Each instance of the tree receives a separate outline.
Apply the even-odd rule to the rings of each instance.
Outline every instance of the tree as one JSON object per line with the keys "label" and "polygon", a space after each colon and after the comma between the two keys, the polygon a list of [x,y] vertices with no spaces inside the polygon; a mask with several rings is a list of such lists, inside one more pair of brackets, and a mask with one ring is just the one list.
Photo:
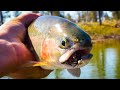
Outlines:
{"label": "tree", "polygon": [[88,22],[88,20],[89,16],[88,18],[89,13],[90,12],[86,11],[86,22]]}
{"label": "tree", "polygon": [[58,11],[50,11],[51,15],[56,16],[60,16],[60,12]]}
{"label": "tree", "polygon": [[112,12],[113,18],[114,19],[119,20],[120,18],[120,11],[114,11]]}
{"label": "tree", "polygon": [[97,11],[93,11],[93,21],[96,22],[97,22]]}
{"label": "tree", "polygon": [[85,11],[82,11],[82,21],[85,21],[85,15],[86,17]]}
{"label": "tree", "polygon": [[64,17],[60,12],[61,11],[50,11],[51,15],[55,16]]}
{"label": "tree", "polygon": [[98,11],[99,21],[100,25],[102,25],[102,21],[103,11]]}
{"label": "tree", "polygon": [[82,18],[81,14],[78,10],[77,12],[78,16],[77,22],[80,22]]}
{"label": "tree", "polygon": [[70,14],[68,13],[66,17],[68,20],[73,21],[73,20]]}
{"label": "tree", "polygon": [[97,22],[97,15],[96,11],[89,11],[88,14],[87,18],[88,16],[88,20],[86,20],[90,22],[91,21]]}
{"label": "tree", "polygon": [[39,13],[39,11],[31,11],[34,13]]}
{"label": "tree", "polygon": [[0,12],[0,25],[4,24],[3,23],[3,15],[1,10]]}

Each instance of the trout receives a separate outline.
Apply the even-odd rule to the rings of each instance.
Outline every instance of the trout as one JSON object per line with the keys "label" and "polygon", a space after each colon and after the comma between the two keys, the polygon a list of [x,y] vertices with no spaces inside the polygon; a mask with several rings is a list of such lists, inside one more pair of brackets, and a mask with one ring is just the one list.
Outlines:
{"label": "trout", "polygon": [[80,28],[74,23],[64,18],[63,18],[56,16],[50,16],[44,15],[46,16],[41,16],[36,19],[28,28],[27,39],[26,38],[27,45],[26,45],[33,54],[35,58],[35,61],[28,62],[28,63],[22,66],[20,70],[18,70],[18,72],[10,74],[14,77],[21,78],[43,78],[50,74],[50,72],[56,69],[66,69],[73,75],[79,77],[80,75],[80,68],[88,64],[93,55],[90,52],[92,48],[92,44],[90,36],[83,30]]}

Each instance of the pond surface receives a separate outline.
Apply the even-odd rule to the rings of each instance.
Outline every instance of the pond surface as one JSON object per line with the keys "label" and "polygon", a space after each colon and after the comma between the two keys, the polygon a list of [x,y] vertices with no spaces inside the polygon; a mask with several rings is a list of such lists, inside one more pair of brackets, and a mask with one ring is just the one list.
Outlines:
{"label": "pond surface", "polygon": [[98,42],[93,44],[93,48],[91,52],[93,55],[93,57],[89,63],[85,66],[81,68],[81,73],[80,77],[75,77],[68,73],[66,69],[62,70],[55,70],[48,75],[45,79],[120,79],[120,40],[107,40],[103,42]]}

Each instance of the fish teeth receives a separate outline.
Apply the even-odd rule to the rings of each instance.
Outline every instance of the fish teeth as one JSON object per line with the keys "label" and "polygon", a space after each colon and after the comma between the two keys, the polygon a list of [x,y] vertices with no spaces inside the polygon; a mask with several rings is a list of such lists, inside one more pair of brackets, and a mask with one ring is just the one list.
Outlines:
{"label": "fish teeth", "polygon": [[85,63],[81,60],[83,59],[79,60],[78,59],[78,64],[80,64]]}

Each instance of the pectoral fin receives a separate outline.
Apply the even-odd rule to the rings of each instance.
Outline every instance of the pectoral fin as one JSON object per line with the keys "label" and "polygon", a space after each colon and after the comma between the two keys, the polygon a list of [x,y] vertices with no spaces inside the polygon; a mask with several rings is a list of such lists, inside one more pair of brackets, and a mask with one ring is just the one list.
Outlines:
{"label": "pectoral fin", "polygon": [[22,67],[31,67],[40,66],[49,65],[45,62],[41,62],[33,61],[29,61],[29,62],[21,66]]}
{"label": "pectoral fin", "polygon": [[39,62],[33,65],[34,66],[46,66],[50,65],[46,62]]}
{"label": "pectoral fin", "polygon": [[79,77],[81,73],[81,69],[79,68],[75,68],[77,69],[67,69],[68,72],[74,76]]}

